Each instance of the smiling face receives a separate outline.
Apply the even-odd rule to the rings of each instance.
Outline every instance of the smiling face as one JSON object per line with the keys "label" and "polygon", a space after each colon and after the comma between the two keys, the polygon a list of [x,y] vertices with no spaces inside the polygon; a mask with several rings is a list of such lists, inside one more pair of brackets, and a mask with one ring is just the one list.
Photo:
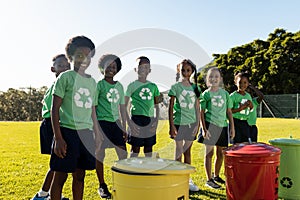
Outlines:
{"label": "smiling face", "polygon": [[139,77],[142,78],[146,78],[151,71],[151,67],[150,64],[145,62],[146,63],[142,63],[138,66],[137,71]]}
{"label": "smiling face", "polygon": [[74,65],[74,68],[76,71],[79,70],[84,72],[88,67],[90,65],[91,59],[91,49],[87,47],[81,47],[77,48],[74,54],[73,56],[72,54],[72,61]]}
{"label": "smiling face", "polygon": [[240,92],[244,93],[248,87],[249,86],[249,82],[248,78],[243,76],[238,76],[240,77],[237,77],[235,81],[235,85],[237,86],[239,92]]}
{"label": "smiling face", "polygon": [[219,70],[215,69],[214,70],[210,70],[207,75],[207,86],[210,87],[218,87],[220,86],[221,78],[222,80]]}
{"label": "smiling face", "polygon": [[186,79],[190,79],[191,75],[193,74],[193,70],[192,66],[188,64],[184,64],[181,69],[181,73],[183,78]]}
{"label": "smiling face", "polygon": [[113,60],[108,60],[104,65],[104,76],[107,78],[112,78],[117,74],[118,70],[117,63]]}
{"label": "smiling face", "polygon": [[57,58],[56,58],[54,62],[53,61],[53,66],[51,67],[51,71],[54,72],[55,72],[56,77],[62,72],[63,72],[70,69],[70,65],[66,57],[62,56]]}

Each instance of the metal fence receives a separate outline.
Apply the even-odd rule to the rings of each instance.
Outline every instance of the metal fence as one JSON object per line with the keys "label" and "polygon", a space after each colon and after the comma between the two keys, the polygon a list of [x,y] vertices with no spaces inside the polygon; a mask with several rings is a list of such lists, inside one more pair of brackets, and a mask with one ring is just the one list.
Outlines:
{"label": "metal fence", "polygon": [[281,95],[265,95],[264,97],[264,101],[262,102],[258,108],[258,116],[261,117],[267,117],[286,118],[295,118],[299,119],[299,111],[300,113],[299,104],[300,99],[299,98],[299,94],[283,94]]}

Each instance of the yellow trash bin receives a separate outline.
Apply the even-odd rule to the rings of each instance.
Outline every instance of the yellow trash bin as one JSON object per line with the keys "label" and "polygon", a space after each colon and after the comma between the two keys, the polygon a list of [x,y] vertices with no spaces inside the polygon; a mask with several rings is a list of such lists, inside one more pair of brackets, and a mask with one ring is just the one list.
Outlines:
{"label": "yellow trash bin", "polygon": [[177,161],[159,158],[136,157],[138,158],[131,158],[118,161],[115,162],[112,168],[113,188],[113,199],[116,200],[184,200],[189,200],[189,174],[195,171],[194,167]]}

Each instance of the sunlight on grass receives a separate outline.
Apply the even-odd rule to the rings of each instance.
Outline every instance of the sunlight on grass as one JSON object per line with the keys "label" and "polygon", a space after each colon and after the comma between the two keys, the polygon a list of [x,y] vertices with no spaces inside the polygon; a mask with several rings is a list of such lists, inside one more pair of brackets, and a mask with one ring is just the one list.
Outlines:
{"label": "sunlight on grass", "polygon": [[[49,167],[49,156],[39,154],[39,126],[40,122],[0,122],[0,163],[1,167],[0,182],[0,199],[31,199],[40,188],[46,173]],[[289,138],[291,134],[293,138],[300,138],[300,120],[290,119],[270,119],[264,118],[258,119],[259,137],[259,141],[267,143],[269,140],[277,138]],[[192,149],[193,156],[192,165],[195,166],[197,171],[191,175],[195,183],[200,187],[200,191],[195,193],[190,194],[190,199],[226,199],[226,190],[212,190],[204,187],[205,181],[205,176],[203,164],[203,145],[196,142],[194,142]],[[159,153],[160,157],[164,158],[173,159],[174,155],[174,142],[169,138],[168,131],[168,121],[160,121],[158,129],[157,139],[157,143],[154,147],[154,151]],[[88,171],[86,177],[85,186],[84,199],[100,199],[97,193],[98,183],[95,171]],[[106,151],[105,167],[106,181],[111,188],[112,186],[111,172],[110,168],[117,157],[113,148]],[[70,175],[64,188],[63,195],[71,198],[71,175]],[[224,166],[221,175],[224,179]]]}

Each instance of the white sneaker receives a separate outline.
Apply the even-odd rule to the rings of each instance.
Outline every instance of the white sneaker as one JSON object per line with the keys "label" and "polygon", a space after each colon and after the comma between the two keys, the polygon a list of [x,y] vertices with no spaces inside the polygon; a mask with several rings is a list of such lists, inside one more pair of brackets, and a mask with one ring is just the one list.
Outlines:
{"label": "white sneaker", "polygon": [[195,192],[199,191],[199,187],[196,185],[194,183],[191,178],[190,180],[189,178],[189,191]]}

